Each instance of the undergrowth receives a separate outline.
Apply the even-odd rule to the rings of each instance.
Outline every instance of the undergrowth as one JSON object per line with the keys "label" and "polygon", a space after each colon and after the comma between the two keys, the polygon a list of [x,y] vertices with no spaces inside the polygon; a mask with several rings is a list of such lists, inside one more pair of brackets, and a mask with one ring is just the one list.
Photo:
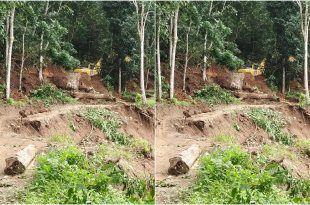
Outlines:
{"label": "undergrowth", "polygon": [[45,84],[47,85],[43,85],[37,89],[31,92],[31,98],[33,98],[44,103],[45,107],[47,107],[51,105],[52,104],[61,103],[65,104],[72,103],[76,103],[76,100],[73,98],[67,93],[61,90],[50,84]]}
{"label": "undergrowth", "polygon": [[[185,201],[189,203],[201,203],[208,204],[212,203],[221,204],[225,203],[234,204],[267,203],[310,203],[310,184],[309,180],[293,178],[290,173],[277,163],[261,164],[252,159],[248,153],[235,146],[232,146],[225,149],[226,150],[217,149],[209,155],[205,156],[201,159],[201,165],[196,182],[190,189],[189,193],[185,194]],[[287,189],[283,189],[283,187],[288,187]]]}
{"label": "undergrowth", "polygon": [[272,139],[283,144],[288,145],[294,144],[293,143],[293,136],[290,134],[283,131],[284,125],[285,127],[285,122],[279,113],[270,109],[260,108],[253,108],[245,114],[256,124],[256,125],[267,131],[268,134],[270,135]]}
{"label": "undergrowth", "polygon": [[151,147],[149,143],[144,139],[140,138],[135,138],[127,134],[120,131],[121,125],[121,121],[115,112],[104,109],[93,108],[89,108],[82,112],[82,114],[91,124],[99,129],[105,134],[108,139],[117,144],[122,145],[126,145],[130,147],[135,150],[138,154],[140,154],[144,156],[148,156],[149,155],[151,151]]}
{"label": "undergrowth", "polygon": [[209,106],[213,106],[219,104],[224,104],[222,103],[228,104],[232,103],[236,104],[240,103],[240,100],[234,96],[233,95],[232,93],[226,90],[221,88],[220,86],[215,84],[210,84],[212,85],[207,85],[202,89],[197,92],[195,96],[196,98],[197,99],[208,104]]}
{"label": "undergrowth", "polygon": [[286,98],[293,100],[297,100],[299,105],[299,106],[304,107],[306,107],[307,103],[307,99],[306,95],[300,92],[287,92],[286,94]]}
{"label": "undergrowth", "polygon": [[102,155],[96,155],[92,158],[87,158],[84,153],[74,146],[68,146],[61,149],[53,150],[46,154],[38,157],[38,166],[32,183],[27,187],[26,192],[20,200],[24,203],[30,203],[39,204],[43,203],[58,204],[88,204],[92,203],[99,204],[105,204],[136,203],[140,204],[145,203],[154,203],[154,186],[152,180],[148,181],[131,178],[115,164],[111,162],[105,163]]}

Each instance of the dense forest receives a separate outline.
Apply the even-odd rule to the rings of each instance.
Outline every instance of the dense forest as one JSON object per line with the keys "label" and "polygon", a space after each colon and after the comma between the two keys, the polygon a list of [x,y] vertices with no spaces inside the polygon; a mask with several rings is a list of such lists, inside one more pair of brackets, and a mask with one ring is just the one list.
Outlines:
{"label": "dense forest", "polygon": [[[174,98],[174,69],[184,70],[184,88],[187,70],[190,65],[200,65],[203,79],[206,80],[206,71],[212,63],[225,66],[230,69],[238,69],[244,64],[251,62],[257,62],[267,58],[267,68],[265,73],[268,83],[272,86],[287,89],[290,81],[294,79],[307,80],[307,57],[306,59],[308,36],[308,4],[304,2],[219,2],[215,1],[201,2],[66,2],[47,2],[2,2],[0,6],[1,38],[0,46],[3,51],[0,56],[3,69],[7,69],[7,97],[9,97],[9,76],[11,68],[20,70],[21,75],[24,67],[35,67],[38,71],[38,77],[43,81],[42,70],[51,63],[59,65],[68,69],[72,69],[81,64],[103,58],[103,66],[102,75],[105,82],[122,90],[126,81],[133,78],[140,78],[141,94],[145,102],[145,95],[146,79],[156,80],[158,97],[161,98],[162,90],[161,64],[166,64],[170,70],[169,97]],[[307,83],[304,84],[307,91]]]}

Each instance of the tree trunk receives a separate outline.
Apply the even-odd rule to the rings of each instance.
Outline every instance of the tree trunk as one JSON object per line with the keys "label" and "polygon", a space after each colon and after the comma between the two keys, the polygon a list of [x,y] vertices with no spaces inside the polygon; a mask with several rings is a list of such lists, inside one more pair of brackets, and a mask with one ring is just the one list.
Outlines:
{"label": "tree trunk", "polygon": [[149,70],[150,70],[148,67],[147,71],[146,76],[145,88],[147,91],[148,86],[149,76]]}
{"label": "tree trunk", "polygon": [[283,65],[282,64],[283,68],[282,81],[282,94],[285,94],[286,78],[285,80],[286,74],[285,66]]}
{"label": "tree trunk", "polygon": [[29,145],[15,154],[17,155],[13,157],[6,158],[6,166],[4,170],[4,173],[8,175],[12,175],[21,174],[24,172],[36,155],[37,150],[33,144]]}
{"label": "tree trunk", "polygon": [[169,159],[170,165],[169,169],[168,170],[168,174],[173,175],[178,175],[187,173],[194,164],[201,154],[202,150],[200,148],[197,144],[193,144],[193,145],[179,154],[179,156],[175,157]]}
{"label": "tree trunk", "polygon": [[[41,39],[40,42],[40,49],[39,54],[40,52],[39,65],[39,79],[42,84],[43,80],[43,59],[44,61],[43,52],[44,37],[44,33],[43,30],[40,38]],[[46,16],[48,11],[49,5],[49,1],[47,1],[46,4],[45,12],[44,15]]]}
{"label": "tree trunk", "polygon": [[12,57],[12,52],[14,37],[14,23],[15,7],[15,3],[13,7],[13,8],[10,13],[9,18],[9,25],[6,26],[9,26],[9,31],[8,44],[7,42],[8,48],[7,65],[6,85],[6,99],[9,99],[10,97],[10,81],[11,75]]}
{"label": "tree trunk", "polygon": [[172,58],[171,66],[170,83],[170,99],[173,99],[174,95],[174,75],[175,65],[176,49],[178,37],[177,34],[178,19],[179,5],[178,5],[176,10],[175,13],[174,18],[173,41]]}
{"label": "tree trunk", "polygon": [[140,81],[141,91],[143,103],[147,103],[146,102],[145,85],[143,84],[145,83],[144,76],[145,75],[144,72],[144,28],[141,28],[140,46],[140,54],[141,52],[140,59]]}
{"label": "tree trunk", "polygon": [[173,16],[171,16],[170,20],[169,35],[169,65],[170,69],[172,66],[172,52],[173,48],[172,50],[173,44],[173,36],[172,38],[173,32]]}
{"label": "tree trunk", "polygon": [[25,26],[24,31],[22,35],[22,50],[21,65],[20,69],[19,82],[19,91],[22,91],[22,81],[23,71],[25,59],[25,33],[26,35],[28,21],[27,21]]}
{"label": "tree trunk", "polygon": [[118,93],[121,94],[122,81],[122,77],[121,66],[119,66],[119,74],[118,78],[119,76],[119,81],[118,86],[119,84],[118,89]]}
{"label": "tree trunk", "polygon": [[308,105],[310,102],[309,94],[308,77],[308,27],[306,27],[304,47],[304,80],[305,92],[305,96],[306,94]]}
{"label": "tree trunk", "polygon": [[162,89],[161,68],[160,50],[160,18],[158,21],[157,41],[157,67],[158,71],[157,69],[158,75],[158,100],[161,100],[162,96]]}
{"label": "tree trunk", "polygon": [[205,34],[204,43],[204,49],[203,54],[204,52],[203,65],[203,71],[202,75],[203,81],[206,81],[207,79],[206,73],[207,65],[207,55],[206,57],[207,53],[207,34]]}
{"label": "tree trunk", "polygon": [[183,77],[183,91],[185,91],[186,83],[186,75],[188,64],[189,59],[188,55],[189,51],[188,47],[189,39],[189,35],[191,27],[191,23],[190,21],[189,28],[189,29],[187,33],[186,34],[186,50],[185,63]]}

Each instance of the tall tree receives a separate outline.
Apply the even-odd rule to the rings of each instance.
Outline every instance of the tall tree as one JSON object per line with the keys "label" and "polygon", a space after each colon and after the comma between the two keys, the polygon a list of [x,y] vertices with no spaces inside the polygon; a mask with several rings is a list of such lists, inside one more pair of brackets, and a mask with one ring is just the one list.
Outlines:
{"label": "tall tree", "polygon": [[14,24],[15,8],[15,4],[14,2],[12,7],[13,7],[9,12],[7,16],[6,25],[6,67],[6,73],[7,71],[6,78],[6,99],[9,99],[10,97],[11,78],[12,57],[12,53],[14,37]]}
{"label": "tall tree", "polygon": [[146,10],[145,8],[145,4],[146,3],[142,2],[133,1],[134,4],[136,9],[137,21],[137,26],[140,42],[140,84],[142,99],[143,103],[146,103],[146,93],[145,89],[144,70],[144,60],[145,54],[144,50],[145,38],[145,27],[149,11],[148,12],[148,7]]}
{"label": "tall tree", "polygon": [[171,62],[170,79],[170,99],[173,99],[174,97],[174,88],[175,74],[176,52],[178,37],[178,32],[177,34],[178,28],[178,18],[180,5],[178,4],[177,3],[173,16],[174,21],[173,22],[173,36],[172,53]]}
{"label": "tall tree", "polygon": [[308,36],[309,30],[309,28],[310,16],[308,8],[309,6],[309,2],[307,1],[297,1],[298,7],[299,5],[300,15],[300,19],[301,31],[303,36],[304,46],[304,82],[305,94],[307,98],[307,103],[310,104],[309,88],[308,81],[308,42],[309,34]]}

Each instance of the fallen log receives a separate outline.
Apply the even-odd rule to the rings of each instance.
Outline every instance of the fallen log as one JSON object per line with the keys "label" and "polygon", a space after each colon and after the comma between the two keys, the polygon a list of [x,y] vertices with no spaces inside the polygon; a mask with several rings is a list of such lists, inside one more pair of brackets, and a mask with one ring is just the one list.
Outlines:
{"label": "fallen log", "polygon": [[275,96],[270,94],[262,93],[254,93],[240,92],[237,91],[233,92],[234,95],[235,96],[241,99],[241,100],[248,99],[257,99],[255,100],[266,99],[272,101],[278,101],[278,97]]}
{"label": "fallen log", "polygon": [[5,159],[6,163],[6,166],[4,170],[4,173],[8,175],[13,175],[22,174],[26,169],[34,158],[36,154],[37,150],[33,144],[31,144],[26,147],[18,152],[16,154],[14,157],[10,157]]}
{"label": "fallen log", "polygon": [[108,95],[102,94],[91,93],[77,92],[70,92],[70,95],[75,98],[80,99],[93,99],[93,100],[97,99],[101,99],[109,101],[115,101],[116,99],[117,98]]}
{"label": "fallen log", "polygon": [[199,157],[201,153],[201,150],[197,144],[194,144],[186,150],[182,151],[179,155],[180,156],[174,157],[169,159],[170,165],[170,166],[168,169],[168,174],[173,175],[178,175],[187,173],[194,164],[195,162]]}

